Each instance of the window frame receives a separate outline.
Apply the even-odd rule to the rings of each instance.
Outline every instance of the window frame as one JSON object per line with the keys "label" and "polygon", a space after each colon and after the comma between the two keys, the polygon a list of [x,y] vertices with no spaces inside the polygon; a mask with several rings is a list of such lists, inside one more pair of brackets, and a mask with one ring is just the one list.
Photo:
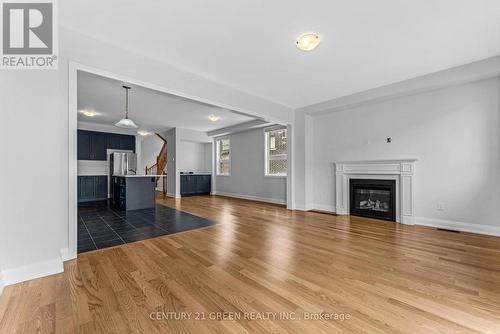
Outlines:
{"label": "window frame", "polygon": [[[231,176],[231,156],[232,152],[231,145],[231,138],[228,136],[224,137],[221,137],[216,139],[215,144],[216,142],[216,176]],[[229,140],[229,158],[227,161],[229,168],[229,172],[227,173],[221,173],[220,170],[220,164],[221,160],[220,157],[220,142],[223,140],[227,140],[225,139]]]}
{"label": "window frame", "polygon": [[[264,141],[265,145],[264,156],[264,177],[275,178],[286,178],[288,174],[288,133],[287,128],[281,127],[274,127],[272,128],[266,128],[264,131]],[[276,155],[271,157],[269,154],[269,147],[270,133],[275,131],[279,131],[284,130],[287,136],[287,153],[285,154]],[[269,174],[269,160],[283,160],[287,161],[287,172],[283,174],[284,173],[276,174]]]}

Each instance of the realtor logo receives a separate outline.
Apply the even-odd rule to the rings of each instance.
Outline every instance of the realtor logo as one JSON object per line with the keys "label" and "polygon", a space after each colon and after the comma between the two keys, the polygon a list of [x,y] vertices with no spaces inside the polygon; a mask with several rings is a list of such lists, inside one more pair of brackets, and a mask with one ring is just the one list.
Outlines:
{"label": "realtor logo", "polygon": [[1,4],[2,30],[1,53],[2,59],[0,68],[7,69],[53,69],[57,68],[56,41],[56,27],[54,13],[54,2],[50,0],[29,3],[10,0],[4,0]]}

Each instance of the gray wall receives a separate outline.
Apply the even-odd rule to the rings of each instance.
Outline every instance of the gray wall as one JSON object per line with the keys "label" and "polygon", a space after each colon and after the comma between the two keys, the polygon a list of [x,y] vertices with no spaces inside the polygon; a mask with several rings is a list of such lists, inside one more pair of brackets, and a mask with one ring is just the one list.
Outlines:
{"label": "gray wall", "polygon": [[167,141],[167,166],[166,170],[167,174],[167,194],[171,196],[175,196],[181,193],[177,191],[177,178],[176,174],[177,174],[176,143],[176,129],[174,128],[161,134]]}
{"label": "gray wall", "polygon": [[269,177],[265,177],[264,129],[258,129],[230,135],[231,141],[231,176],[216,176],[215,191],[218,194],[272,202],[282,204],[286,204],[286,178]]}
{"label": "gray wall", "polygon": [[188,141],[184,141],[180,140],[180,149],[178,150],[178,154],[179,172],[184,172],[186,173],[191,172],[210,173],[212,169],[211,168],[211,143],[200,143]]}
{"label": "gray wall", "polygon": [[[313,145],[314,207],[319,208],[335,205],[333,161],[371,160],[398,158],[418,158],[415,177],[415,205],[417,218],[443,220],[468,224],[498,225],[497,205],[500,201],[500,131],[500,78],[456,86],[427,93],[405,97],[314,117]],[[392,144],[386,144],[386,137],[392,137]]]}
{"label": "gray wall", "polygon": [[[164,143],[158,136],[154,135],[150,135],[143,138],[141,142],[141,154],[140,158],[141,162],[140,165],[142,169],[137,172],[141,174],[145,173],[145,167],[150,167],[156,164],[158,155],[159,155]],[[162,172],[158,171],[158,174]]]}

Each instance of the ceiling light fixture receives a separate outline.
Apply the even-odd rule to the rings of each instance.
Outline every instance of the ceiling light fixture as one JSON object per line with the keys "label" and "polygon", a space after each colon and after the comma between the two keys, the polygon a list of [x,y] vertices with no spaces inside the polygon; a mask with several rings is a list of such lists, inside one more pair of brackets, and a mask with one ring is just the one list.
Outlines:
{"label": "ceiling light fixture", "polygon": [[143,136],[147,136],[151,135],[151,133],[147,131],[143,130],[139,130],[138,133],[139,135]]}
{"label": "ceiling light fixture", "polygon": [[129,90],[132,88],[128,86],[121,86],[125,89],[126,93],[126,103],[125,114],[125,118],[116,123],[115,126],[123,128],[127,128],[131,129],[131,128],[135,129],[139,127],[133,122],[133,121],[128,118],[128,102]]}
{"label": "ceiling light fixture", "polygon": [[306,33],[299,36],[296,41],[296,46],[301,50],[306,51],[310,51],[314,49],[319,45],[321,40],[319,35],[315,33]]}
{"label": "ceiling light fixture", "polygon": [[93,117],[97,115],[97,112],[96,112],[92,110],[85,109],[80,111],[83,115],[84,115],[88,117]]}
{"label": "ceiling light fixture", "polygon": [[208,119],[213,122],[215,122],[219,120],[220,118],[221,117],[214,114],[213,114],[209,116],[208,115]]}

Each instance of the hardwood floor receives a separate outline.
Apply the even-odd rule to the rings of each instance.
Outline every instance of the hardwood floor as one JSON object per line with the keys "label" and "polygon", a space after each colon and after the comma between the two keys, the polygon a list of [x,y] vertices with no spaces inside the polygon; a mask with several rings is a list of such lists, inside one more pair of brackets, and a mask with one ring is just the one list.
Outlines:
{"label": "hardwood floor", "polygon": [[[456,233],[354,217],[343,217],[311,212],[291,212],[280,206],[220,197],[200,196],[180,200],[158,199],[165,205],[220,222],[218,225],[79,255],[78,259],[66,263],[64,273],[7,287],[0,299],[0,333],[99,333],[230,333],[282,332],[287,333],[478,333],[500,333],[500,238],[464,233]],[[332,317],[336,320],[305,320],[303,315]],[[186,316],[187,320],[164,320],[168,317]],[[211,316],[226,318],[210,320]]]}

